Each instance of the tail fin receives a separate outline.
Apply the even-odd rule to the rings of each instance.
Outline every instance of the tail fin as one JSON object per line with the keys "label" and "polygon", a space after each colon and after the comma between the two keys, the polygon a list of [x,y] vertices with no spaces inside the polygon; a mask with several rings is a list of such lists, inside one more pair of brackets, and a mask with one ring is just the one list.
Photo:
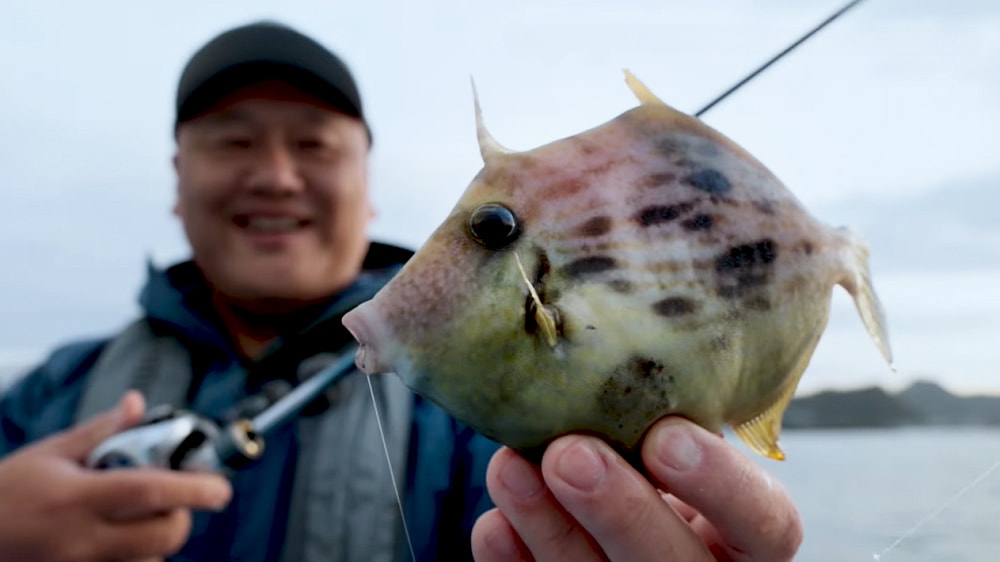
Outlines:
{"label": "tail fin", "polygon": [[867,244],[857,233],[846,227],[842,227],[837,230],[846,240],[848,244],[848,257],[849,269],[853,273],[853,277],[845,279],[841,284],[853,298],[864,324],[879,350],[893,371],[895,371],[884,310],[877,296],[872,281],[869,263],[869,248]]}

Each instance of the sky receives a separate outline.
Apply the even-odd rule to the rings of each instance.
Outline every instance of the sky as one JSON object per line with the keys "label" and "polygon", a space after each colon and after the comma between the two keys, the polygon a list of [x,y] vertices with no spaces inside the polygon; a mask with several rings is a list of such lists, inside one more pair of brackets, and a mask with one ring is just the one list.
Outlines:
{"label": "sky", "polygon": [[[669,105],[693,113],[843,4],[838,0],[623,0],[618,2],[522,0],[494,3],[465,0],[322,2],[243,1],[144,3],[116,0],[73,3],[38,0],[27,2],[0,1],[0,176],[4,197],[0,212],[0,370],[32,365],[61,342],[111,333],[133,317],[147,258],[162,266],[188,256],[182,232],[172,213],[172,104],[176,80],[187,57],[214,33],[257,19],[278,19],[315,37],[343,57],[357,77],[374,134],[372,189],[379,215],[371,230],[372,237],[417,248],[445,216],[481,166],[476,138],[470,78],[474,78],[488,128],[504,146],[526,150],[601,124],[636,104],[621,71],[628,67]],[[834,289],[830,324],[800,385],[800,393],[875,384],[897,389],[917,378],[935,380],[957,392],[1000,392],[1000,155],[995,138],[1000,115],[1000,4],[991,0],[866,0],[702,117],[759,158],[824,222],[854,227],[870,242],[875,287],[887,311],[897,373],[883,363],[844,290]]]}

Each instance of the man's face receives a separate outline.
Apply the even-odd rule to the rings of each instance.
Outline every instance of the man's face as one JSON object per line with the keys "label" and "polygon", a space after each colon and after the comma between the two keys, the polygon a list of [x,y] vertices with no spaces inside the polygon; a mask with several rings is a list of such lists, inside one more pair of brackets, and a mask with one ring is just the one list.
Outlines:
{"label": "man's face", "polygon": [[268,83],[246,87],[225,98],[209,112],[181,125],[178,135],[178,150],[174,162],[178,177],[178,196],[175,212],[181,220],[196,260],[216,292],[240,306],[262,312],[282,311],[325,298],[355,280],[368,247],[366,228],[372,213],[367,190],[368,137],[362,122],[332,110],[286,84]]}

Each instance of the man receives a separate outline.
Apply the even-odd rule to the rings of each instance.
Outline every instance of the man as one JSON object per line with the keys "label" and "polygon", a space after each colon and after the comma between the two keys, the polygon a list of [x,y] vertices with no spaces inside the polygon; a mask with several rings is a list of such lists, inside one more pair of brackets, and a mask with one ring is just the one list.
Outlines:
{"label": "man", "polygon": [[[466,428],[389,377],[348,377],[314,402],[292,423],[267,437],[264,456],[230,477],[149,469],[89,470],[82,462],[99,442],[139,422],[147,403],[183,407],[223,422],[245,412],[248,398],[271,395],[280,384],[293,385],[315,373],[351,342],[340,315],[376,292],[411,255],[407,250],[369,241],[365,233],[372,211],[367,188],[367,158],[372,140],[354,79],[341,61],[318,43],[286,27],[264,22],[233,29],[205,44],[186,66],[177,89],[176,126],[177,215],[182,223],[194,257],[162,271],[151,268],[140,300],[145,314],[113,338],[64,346],[0,398],[0,560],[307,560],[468,560],[594,560],[790,560],[802,538],[800,524],[788,496],[747,459],[716,437],[682,420],[663,420],[647,437],[644,458],[654,487],[597,440],[572,435],[554,443],[539,468]],[[392,477],[396,477],[405,520],[397,503]],[[378,426],[385,426],[387,456]]]}

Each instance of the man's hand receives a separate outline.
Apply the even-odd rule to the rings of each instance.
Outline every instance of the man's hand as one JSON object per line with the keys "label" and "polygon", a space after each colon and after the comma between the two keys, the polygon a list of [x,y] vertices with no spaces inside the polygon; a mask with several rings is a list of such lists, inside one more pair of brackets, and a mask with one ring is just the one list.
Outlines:
{"label": "man's hand", "polygon": [[85,468],[83,462],[89,452],[106,438],[136,424],[143,416],[144,402],[139,393],[129,392],[115,410],[104,413],[86,422],[24,448],[0,461],[0,561],[79,561],[155,559],[170,555],[183,547],[190,531],[192,509],[220,509],[228,503],[231,493],[229,483],[218,475],[185,473],[152,469],[127,469],[96,471]]}
{"label": "man's hand", "polygon": [[758,466],[719,437],[682,418],[670,417],[661,420],[651,429],[643,445],[642,457],[652,483],[643,477],[599,439],[580,435],[562,436],[547,449],[540,470],[506,447],[495,453],[487,472],[487,486],[497,508],[481,516],[472,532],[474,556],[478,562],[552,561],[556,560],[630,562],[790,562],[801,544],[803,533],[800,518],[787,492]]}

